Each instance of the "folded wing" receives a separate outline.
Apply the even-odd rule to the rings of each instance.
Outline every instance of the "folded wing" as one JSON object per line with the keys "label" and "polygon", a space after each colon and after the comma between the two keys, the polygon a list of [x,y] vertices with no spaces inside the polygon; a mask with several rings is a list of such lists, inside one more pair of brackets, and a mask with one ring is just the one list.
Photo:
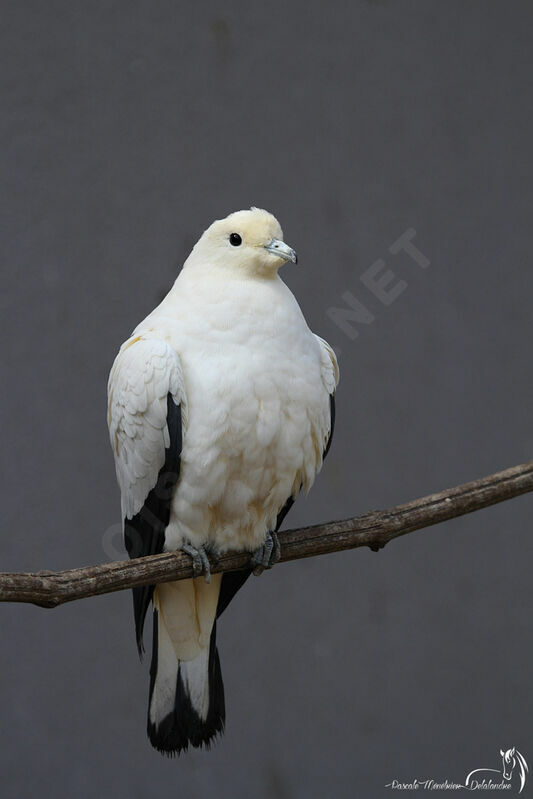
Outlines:
{"label": "folded wing", "polygon": [[[172,494],[179,478],[183,428],[186,415],[186,403],[181,366],[178,355],[163,337],[154,332],[147,335],[137,336],[124,343],[112,367],[108,385],[108,423],[118,482],[120,486],[126,550],[131,558],[163,552],[166,531],[169,522]],[[142,652],[142,632],[147,609],[153,594],[153,585],[133,588],[135,622],[138,649]]]}

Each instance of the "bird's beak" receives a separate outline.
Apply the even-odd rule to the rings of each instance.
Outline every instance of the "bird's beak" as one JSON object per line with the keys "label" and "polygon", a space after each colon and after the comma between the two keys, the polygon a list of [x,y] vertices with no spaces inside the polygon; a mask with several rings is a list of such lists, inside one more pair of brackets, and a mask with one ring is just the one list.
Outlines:
{"label": "bird's beak", "polygon": [[296,264],[297,262],[297,255],[295,251],[283,241],[273,238],[265,248],[269,253],[286,261],[290,261]]}

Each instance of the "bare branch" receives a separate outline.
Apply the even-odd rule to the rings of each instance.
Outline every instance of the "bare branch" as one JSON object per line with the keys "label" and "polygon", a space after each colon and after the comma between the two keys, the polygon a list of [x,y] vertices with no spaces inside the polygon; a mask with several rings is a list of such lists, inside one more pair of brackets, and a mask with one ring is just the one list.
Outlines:
{"label": "bare branch", "polygon": [[[365,546],[377,551],[394,538],[480,509],[523,494],[533,490],[533,461],[483,478],[382,511],[372,511],[358,517],[284,532],[280,536],[282,549],[281,562]],[[24,602],[46,607],[54,607],[66,602],[148,584],[191,578],[193,574],[189,555],[177,552],[144,557],[128,561],[115,562],[58,572],[20,573],[0,573],[0,601]],[[249,565],[249,553],[228,553],[212,566],[212,572],[233,571],[245,568]]]}

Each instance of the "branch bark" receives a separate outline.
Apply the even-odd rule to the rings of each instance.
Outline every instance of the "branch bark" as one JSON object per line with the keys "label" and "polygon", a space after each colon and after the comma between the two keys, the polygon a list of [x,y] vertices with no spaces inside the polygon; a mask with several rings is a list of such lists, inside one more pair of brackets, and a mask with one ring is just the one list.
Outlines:
{"label": "branch bark", "polygon": [[[533,491],[533,461],[386,510],[371,511],[358,517],[287,531],[280,534],[282,562],[365,546],[377,551],[394,538],[492,505],[528,492]],[[190,556],[181,552],[172,552],[125,561],[115,562],[58,572],[18,573],[0,573],[0,601],[32,603],[42,607],[55,607],[66,602],[148,584],[191,578],[193,574]],[[246,553],[228,553],[212,566],[212,573],[238,570],[248,567],[250,555]]]}

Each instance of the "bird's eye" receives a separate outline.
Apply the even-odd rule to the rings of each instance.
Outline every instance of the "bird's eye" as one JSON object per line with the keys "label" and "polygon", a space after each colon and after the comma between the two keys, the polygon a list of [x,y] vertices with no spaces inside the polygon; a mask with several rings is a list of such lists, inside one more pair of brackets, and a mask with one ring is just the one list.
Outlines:
{"label": "bird's eye", "polygon": [[240,246],[242,242],[242,240],[241,236],[237,233],[231,233],[229,239],[231,245],[236,246]]}

